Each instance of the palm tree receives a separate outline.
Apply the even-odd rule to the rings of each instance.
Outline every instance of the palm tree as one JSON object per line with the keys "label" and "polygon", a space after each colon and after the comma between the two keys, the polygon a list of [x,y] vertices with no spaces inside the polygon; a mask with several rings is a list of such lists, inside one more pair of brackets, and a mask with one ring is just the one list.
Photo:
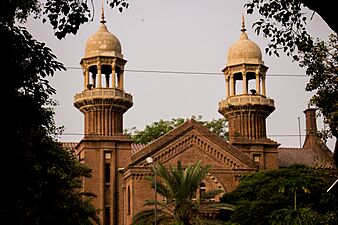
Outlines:
{"label": "palm tree", "polygon": [[[234,210],[234,206],[225,203],[213,204],[209,204],[206,206],[204,199],[214,197],[222,192],[222,190],[214,190],[204,193],[200,200],[195,198],[196,192],[202,182],[208,174],[211,167],[210,165],[202,166],[200,161],[185,168],[183,168],[181,163],[179,160],[176,168],[171,167],[168,169],[159,162],[153,169],[155,169],[157,174],[156,181],[157,186],[156,189],[157,193],[162,196],[163,201],[156,202],[157,205],[156,210],[157,214],[156,218],[158,224],[186,225],[195,224],[208,224],[205,218],[201,217],[199,213],[201,209],[206,210],[207,208],[214,207],[230,210]],[[133,217],[133,224],[151,224],[155,222],[155,212],[154,208],[149,208],[140,212]],[[155,202],[154,200],[145,200],[145,206],[154,206]],[[153,189],[155,182],[155,176],[147,177],[151,181]]]}

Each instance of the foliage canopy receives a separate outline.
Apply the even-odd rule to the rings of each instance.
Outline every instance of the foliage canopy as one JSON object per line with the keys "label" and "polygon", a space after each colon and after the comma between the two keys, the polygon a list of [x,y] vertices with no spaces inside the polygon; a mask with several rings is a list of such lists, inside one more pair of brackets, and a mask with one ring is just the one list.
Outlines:
{"label": "foliage canopy", "polygon": [[247,175],[242,178],[238,187],[232,192],[224,195],[221,201],[230,203],[236,205],[231,221],[242,225],[249,224],[297,224],[292,222],[299,220],[303,222],[298,224],[336,224],[338,220],[337,209],[338,205],[335,196],[331,193],[327,193],[328,188],[337,178],[336,171],[332,170],[320,169],[297,165],[293,165],[285,168],[269,171],[261,171]]}
{"label": "foliage canopy", "polygon": [[[336,165],[338,165],[338,102],[337,98],[338,94],[338,54],[337,35],[338,27],[336,21],[334,9],[328,4],[323,4],[319,1],[311,0],[293,0],[281,1],[275,0],[271,1],[265,0],[251,0],[245,5],[249,14],[254,13],[255,9],[262,17],[259,21],[256,21],[253,25],[257,34],[263,34],[270,42],[265,50],[269,55],[274,54],[278,56],[280,51],[284,52],[294,60],[299,62],[300,66],[306,68],[306,74],[311,78],[306,86],[306,90],[315,92],[314,96],[310,100],[309,104],[317,107],[324,118],[324,123],[328,125],[328,128],[321,132],[323,139],[334,136],[336,138],[335,153],[335,157]],[[311,19],[314,13],[318,13],[330,27],[334,32],[327,41],[316,39],[309,34],[306,26],[309,19]],[[309,11],[306,8],[313,10],[312,15],[309,15]]]}
{"label": "foliage canopy", "polygon": [[3,85],[2,92],[4,97],[2,101],[4,107],[1,111],[4,129],[0,130],[0,140],[2,144],[2,161],[0,168],[3,173],[1,189],[3,196],[0,206],[0,212],[1,221],[11,221],[11,224],[73,224],[94,224],[99,222],[96,213],[96,209],[90,204],[91,193],[81,193],[82,177],[90,177],[90,170],[77,161],[73,152],[67,150],[57,141],[56,137],[63,129],[56,127],[53,119],[54,113],[52,108],[56,103],[50,98],[55,92],[48,82],[47,78],[55,75],[56,71],[65,69],[63,65],[57,61],[51,50],[42,43],[34,39],[25,28],[17,25],[14,20],[22,21],[26,20],[30,14],[38,14],[41,6],[38,0],[22,1],[5,1],[0,10],[0,30],[1,36],[0,51],[7,54],[2,60],[3,65],[0,77],[0,81]]}
{"label": "foliage canopy", "polygon": [[[158,121],[146,126],[144,130],[140,131],[134,127],[130,129],[125,129],[124,132],[127,135],[132,138],[133,142],[136,143],[147,144],[157,139],[167,133],[171,130],[183,124],[186,120],[182,118],[174,118],[171,120],[165,120],[161,119]],[[226,119],[222,118],[214,119],[210,121],[203,121],[201,116],[191,116],[195,119],[216,134],[225,139],[227,139],[228,134],[227,127]]]}

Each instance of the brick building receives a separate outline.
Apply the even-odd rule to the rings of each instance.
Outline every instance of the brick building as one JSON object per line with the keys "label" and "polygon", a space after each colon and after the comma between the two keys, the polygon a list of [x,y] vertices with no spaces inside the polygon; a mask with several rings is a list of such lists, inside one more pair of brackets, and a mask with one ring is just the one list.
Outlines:
{"label": "brick building", "polygon": [[154,193],[145,177],[152,174],[149,166],[146,161],[146,157],[152,157],[155,162],[161,161],[165,165],[176,165],[179,159],[184,166],[200,160],[205,164],[211,164],[212,168],[209,175],[203,183],[203,189],[221,189],[228,193],[238,185],[239,179],[245,173],[268,169],[275,169],[297,163],[313,166],[332,166],[332,153],[314,134],[317,129],[314,109],[305,109],[307,134],[305,142],[302,148],[280,148],[279,143],[267,138],[266,119],[275,109],[274,100],[267,96],[266,87],[266,74],[268,67],[264,64],[259,46],[248,38],[243,22],[239,40],[229,48],[226,66],[223,70],[225,81],[226,97],[219,102],[219,111],[227,120],[229,124],[229,141],[224,140],[193,119],[188,120],[183,124],[160,138],[147,145],[134,144],[129,138],[123,135],[123,115],[133,104],[132,96],[124,91],[124,69],[127,62],[123,56],[120,42],[106,27],[103,13],[99,30],[88,39],[85,50],[85,55],[81,61],[84,83],[83,91],[74,96],[74,106],[84,114],[84,138],[78,143],[63,143],[68,147],[74,148],[80,161],[92,168],[92,178],[83,180],[84,190],[94,193],[96,197],[93,202],[100,211],[100,219],[104,225],[113,224],[130,224],[134,215],[143,208],[144,199],[152,199]]}

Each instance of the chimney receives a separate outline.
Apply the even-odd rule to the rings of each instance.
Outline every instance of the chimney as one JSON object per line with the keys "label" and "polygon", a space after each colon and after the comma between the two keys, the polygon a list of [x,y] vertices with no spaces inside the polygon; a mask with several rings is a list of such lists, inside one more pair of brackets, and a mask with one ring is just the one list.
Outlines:
{"label": "chimney", "polygon": [[315,145],[317,144],[317,139],[318,139],[316,135],[317,130],[316,117],[316,109],[312,108],[309,108],[303,111],[305,113],[306,121],[306,137],[303,146],[303,148],[311,148]]}
{"label": "chimney", "polygon": [[312,108],[309,108],[304,111],[306,118],[306,135],[316,134],[315,133],[317,132],[316,115],[316,109]]}

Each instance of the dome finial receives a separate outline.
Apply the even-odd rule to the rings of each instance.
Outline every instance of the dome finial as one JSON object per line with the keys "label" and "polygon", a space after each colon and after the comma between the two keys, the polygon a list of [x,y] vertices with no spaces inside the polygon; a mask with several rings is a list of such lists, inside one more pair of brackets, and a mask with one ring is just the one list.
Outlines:
{"label": "dome finial", "polygon": [[103,0],[101,1],[102,5],[102,10],[101,19],[100,23],[104,23],[103,24],[107,21],[105,21],[104,12]]}
{"label": "dome finial", "polygon": [[244,32],[246,31],[245,25],[245,21],[243,11],[242,13],[242,27],[241,31]]}

